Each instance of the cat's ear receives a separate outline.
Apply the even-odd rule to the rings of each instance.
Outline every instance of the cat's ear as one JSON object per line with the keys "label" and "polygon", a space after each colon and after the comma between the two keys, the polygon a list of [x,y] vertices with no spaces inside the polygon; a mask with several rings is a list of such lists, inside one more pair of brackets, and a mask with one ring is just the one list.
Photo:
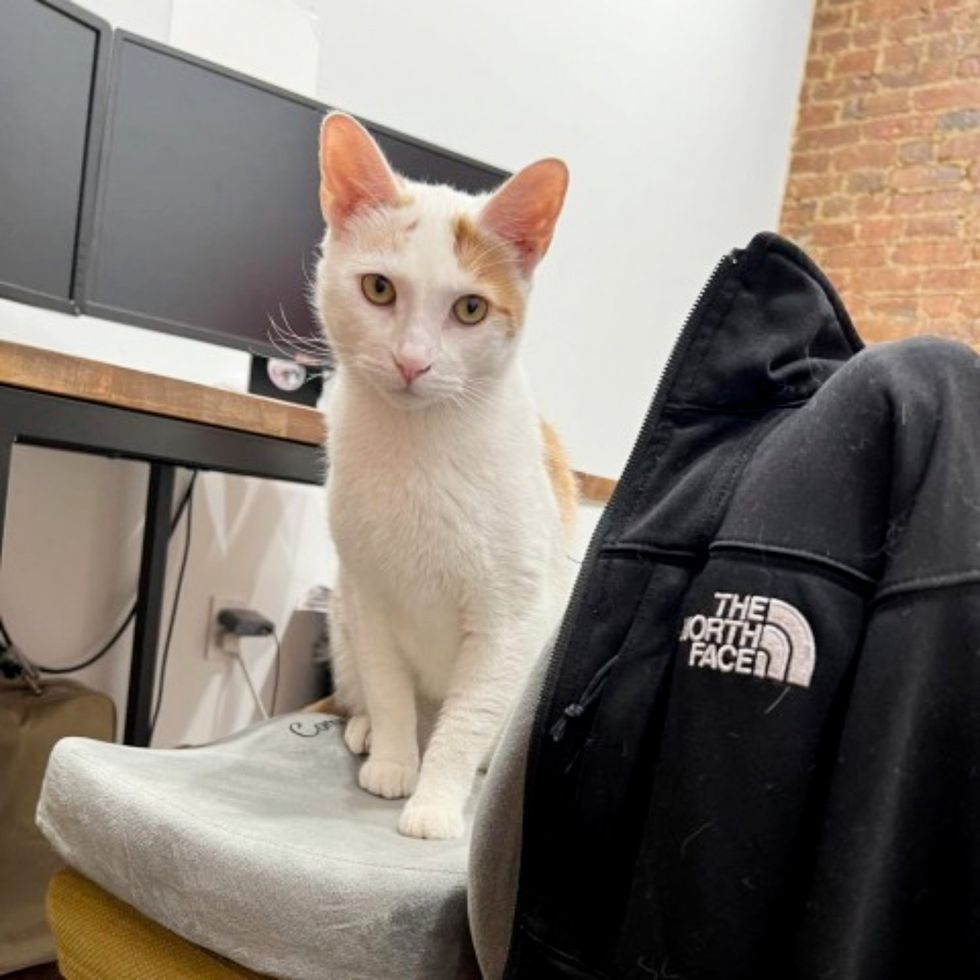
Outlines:
{"label": "cat's ear", "polygon": [[363,208],[396,205],[400,197],[395,177],[379,147],[369,133],[353,118],[343,113],[331,112],[323,121],[320,132],[320,203],[324,219],[332,227],[340,227],[352,215]]}
{"label": "cat's ear", "polygon": [[558,159],[550,158],[533,163],[510,178],[489,200],[480,213],[479,224],[510,243],[519,253],[523,273],[528,274],[545,254],[550,244],[556,223],[562,208],[569,177],[566,165]]}

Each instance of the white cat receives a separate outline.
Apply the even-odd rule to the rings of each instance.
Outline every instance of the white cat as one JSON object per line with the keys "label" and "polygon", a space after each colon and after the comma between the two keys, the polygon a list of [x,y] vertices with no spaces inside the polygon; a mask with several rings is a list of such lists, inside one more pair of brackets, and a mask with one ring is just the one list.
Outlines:
{"label": "white cat", "polygon": [[[451,838],[463,832],[463,808],[479,765],[488,757],[512,700],[564,608],[573,569],[566,550],[576,505],[575,483],[555,434],[540,420],[515,357],[534,267],[547,250],[567,187],[567,169],[559,160],[542,160],[519,172],[490,197],[407,181],[394,173],[370,135],[350,117],[336,112],[325,119],[321,133],[321,207],[328,226],[317,271],[316,303],[338,366],[328,409],[330,527],[341,563],[330,621],[337,695],[350,712],[344,738],[353,753],[370,752],[358,775],[363,789],[386,798],[410,797],[400,817],[399,832],[413,837]],[[416,698],[435,701],[440,711],[420,765]]]}

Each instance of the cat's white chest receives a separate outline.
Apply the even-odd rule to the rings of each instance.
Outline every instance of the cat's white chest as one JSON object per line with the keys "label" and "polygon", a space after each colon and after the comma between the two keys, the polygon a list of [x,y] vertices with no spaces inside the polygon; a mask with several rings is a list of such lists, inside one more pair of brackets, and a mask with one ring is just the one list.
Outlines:
{"label": "cat's white chest", "polygon": [[480,578],[479,566],[489,558],[485,529],[486,515],[479,512],[479,493],[472,480],[453,472],[453,464],[434,456],[424,457],[390,446],[383,451],[348,458],[342,449],[331,473],[329,488],[331,529],[347,583],[369,598],[372,609],[381,615],[402,654],[411,665],[423,692],[434,698],[443,697],[462,635],[462,601]]}

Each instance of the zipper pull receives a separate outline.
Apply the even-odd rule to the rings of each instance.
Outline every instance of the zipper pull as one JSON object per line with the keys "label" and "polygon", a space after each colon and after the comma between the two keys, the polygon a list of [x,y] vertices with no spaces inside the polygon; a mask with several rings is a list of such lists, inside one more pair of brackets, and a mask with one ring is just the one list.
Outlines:
{"label": "zipper pull", "polygon": [[552,741],[557,743],[563,739],[567,726],[568,720],[580,717],[584,712],[585,706],[578,702],[574,702],[565,707],[561,715],[553,725],[549,732]]}
{"label": "zipper pull", "polygon": [[594,675],[576,700],[566,706],[557,720],[549,730],[549,734],[553,742],[559,742],[564,736],[569,720],[579,718],[599,696],[614,666],[618,660],[619,654],[617,653],[606,661]]}

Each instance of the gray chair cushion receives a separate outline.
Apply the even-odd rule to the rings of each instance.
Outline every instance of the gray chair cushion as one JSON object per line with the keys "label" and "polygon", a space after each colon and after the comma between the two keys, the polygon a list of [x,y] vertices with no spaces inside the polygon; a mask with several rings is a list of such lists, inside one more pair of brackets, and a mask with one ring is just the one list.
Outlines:
{"label": "gray chair cushion", "polygon": [[282,977],[351,980],[417,979],[456,980],[478,976],[466,921],[467,839],[445,842],[406,839],[395,831],[401,803],[376,799],[356,786],[357,761],[343,745],[341,720],[319,713],[278,717],[209,746],[180,750],[138,749],[81,738],[63,738],[51,755],[38,810],[38,826],[66,862],[118,897],[181,936],[255,970]]}

